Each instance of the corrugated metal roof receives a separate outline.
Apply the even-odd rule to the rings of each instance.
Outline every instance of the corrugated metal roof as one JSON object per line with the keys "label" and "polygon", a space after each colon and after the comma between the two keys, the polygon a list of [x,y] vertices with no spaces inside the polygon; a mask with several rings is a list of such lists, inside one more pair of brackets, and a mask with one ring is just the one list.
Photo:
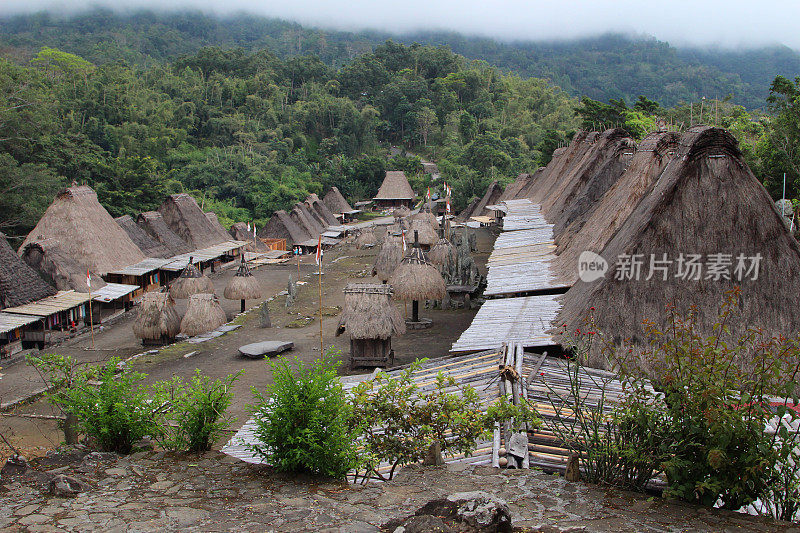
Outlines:
{"label": "corrugated metal roof", "polygon": [[191,258],[193,264],[205,261],[209,261],[222,256],[233,250],[244,247],[250,243],[247,241],[229,241],[213,246],[178,255],[168,259],[168,262],[161,267],[162,270],[176,271],[180,271],[187,267]]}
{"label": "corrugated metal roof", "polygon": [[108,283],[103,287],[92,292],[92,298],[94,301],[105,302],[110,302],[123,297],[139,289],[138,285]]}
{"label": "corrugated metal roof", "polygon": [[26,305],[4,309],[5,312],[17,314],[32,315],[43,317],[49,316],[59,312],[75,308],[89,301],[89,294],[72,291],[62,291],[55,295]]}
{"label": "corrugated metal roof", "polygon": [[499,348],[505,342],[521,343],[525,347],[540,347],[555,344],[551,335],[546,332],[552,328],[551,324],[562,304],[557,299],[560,295],[533,296],[487,300],[478,311],[469,327],[452,346],[450,352],[465,352]]}
{"label": "corrugated metal roof", "polygon": [[14,330],[20,327],[37,322],[42,317],[27,315],[15,314],[3,312],[0,312],[0,333],[6,333]]}
{"label": "corrugated metal roof", "polygon": [[153,258],[146,258],[146,259],[135,264],[125,267],[121,269],[109,272],[109,274],[135,276],[141,276],[157,270],[171,261],[171,259]]}

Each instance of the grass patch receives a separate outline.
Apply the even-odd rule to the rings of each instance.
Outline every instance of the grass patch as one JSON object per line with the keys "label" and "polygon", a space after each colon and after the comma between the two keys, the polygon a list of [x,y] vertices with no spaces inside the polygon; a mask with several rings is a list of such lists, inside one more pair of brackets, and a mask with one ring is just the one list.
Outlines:
{"label": "grass patch", "polygon": [[300,317],[288,323],[285,327],[288,328],[302,328],[307,326],[313,322],[315,318],[309,317]]}

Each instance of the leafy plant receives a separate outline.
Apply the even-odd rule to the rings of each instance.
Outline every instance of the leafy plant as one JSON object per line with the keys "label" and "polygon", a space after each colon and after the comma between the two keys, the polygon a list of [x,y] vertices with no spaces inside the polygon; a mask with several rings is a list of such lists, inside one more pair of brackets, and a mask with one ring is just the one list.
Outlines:
{"label": "leafy plant", "polygon": [[346,397],[335,371],[339,364],[332,351],[328,352],[308,366],[295,357],[296,369],[292,368],[286,358],[279,358],[274,362],[270,361],[274,383],[268,390],[268,396],[253,388],[256,402],[252,409],[256,416],[255,434],[262,444],[252,446],[253,450],[280,471],[303,472],[340,478],[361,464],[357,441],[361,428]]}
{"label": "leafy plant", "polygon": [[166,449],[178,451],[200,452],[209,450],[234,420],[225,415],[233,397],[232,386],[243,371],[215,380],[197,371],[189,381],[177,376],[170,380],[157,383],[153,386],[157,396],[163,401],[167,402],[165,416],[171,423],[162,425],[161,444]]}
{"label": "leafy plant", "polygon": [[123,371],[117,375],[119,359],[113,358],[100,367],[90,367],[79,372],[75,377],[70,386],[61,390],[59,397],[65,408],[77,416],[79,425],[84,432],[96,441],[98,447],[103,450],[121,453],[130,453],[134,443],[145,436],[156,435],[161,431],[158,422],[163,405],[154,400],[147,389],[140,384],[146,375],[135,372]]}

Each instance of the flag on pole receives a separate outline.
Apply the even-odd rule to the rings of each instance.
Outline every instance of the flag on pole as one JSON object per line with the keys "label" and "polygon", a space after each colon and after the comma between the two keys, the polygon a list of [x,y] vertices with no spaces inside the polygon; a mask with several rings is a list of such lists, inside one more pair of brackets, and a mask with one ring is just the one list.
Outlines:
{"label": "flag on pole", "polygon": [[87,269],[86,278],[87,287],[88,287],[90,291],[91,288],[91,280],[90,273],[89,269]]}
{"label": "flag on pole", "polygon": [[249,233],[251,230],[251,226],[249,222],[247,224],[247,229]]}
{"label": "flag on pole", "polygon": [[315,261],[317,265],[321,265],[321,264],[323,253],[321,242],[321,234],[319,237],[318,245],[315,256]]}
{"label": "flag on pole", "polygon": [[451,212],[451,208],[449,198],[449,196],[446,201],[446,214],[448,214],[448,216]]}
{"label": "flag on pole", "polygon": [[430,186],[429,188],[428,186],[426,196],[427,200],[430,200],[431,198]]}
{"label": "flag on pole", "polygon": [[405,252],[407,247],[406,244],[405,234],[404,230],[401,230],[402,242],[402,246],[403,252]]}
{"label": "flag on pole", "polygon": [[253,233],[254,241],[256,238],[256,228],[255,221],[253,221],[252,231]]}

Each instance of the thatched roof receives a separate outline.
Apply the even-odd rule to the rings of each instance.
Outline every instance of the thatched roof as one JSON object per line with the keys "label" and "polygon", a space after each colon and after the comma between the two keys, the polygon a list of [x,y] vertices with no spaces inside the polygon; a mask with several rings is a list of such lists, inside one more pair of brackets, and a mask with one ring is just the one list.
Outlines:
{"label": "thatched roof", "polygon": [[226,323],[228,319],[217,298],[214,294],[194,294],[190,296],[186,313],[181,321],[181,332],[189,336],[199,335],[213,330]]}
{"label": "thatched roof", "polygon": [[313,237],[323,232],[327,226],[321,219],[319,215],[314,212],[303,202],[298,202],[295,207],[302,212],[305,217],[310,223],[314,230]]}
{"label": "thatched roof", "polygon": [[258,299],[262,297],[263,292],[258,280],[254,277],[243,257],[235,274],[224,290],[224,298],[234,300],[247,300]]}
{"label": "thatched roof", "polygon": [[[742,288],[739,309],[728,324],[732,331],[744,332],[748,328],[761,328],[770,335],[793,334],[800,330],[800,308],[796,305],[797,281],[800,277],[800,245],[789,233],[767,192],[748,168],[733,136],[725,130],[708,127],[696,127],[681,135],[674,155],[601,252],[609,266],[607,276],[590,283],[579,281],[563,296],[563,307],[553,324],[572,328],[581,327],[587,312],[592,306],[597,327],[617,342],[626,338],[640,343],[644,338],[642,320],[647,319],[659,322],[668,306],[675,306],[678,313],[686,313],[690,305],[697,309],[701,332],[709,333],[726,293],[738,285]],[[678,254],[700,254],[705,264],[713,254],[731,254],[730,279],[706,279],[707,271],[704,265],[700,281],[675,276],[677,266],[673,264],[665,281],[659,272],[648,281],[645,274],[637,280],[618,280],[616,274],[620,254],[642,254],[646,261],[653,255],[660,260],[665,253],[669,260],[676,261]],[[739,254],[748,257],[762,255],[757,281],[748,276],[737,279],[734,271]],[[641,274],[648,272],[645,264]]]}
{"label": "thatched roof", "polygon": [[377,256],[373,269],[373,274],[383,281],[388,280],[403,258],[403,253],[402,240],[400,236],[392,235],[386,235]]}
{"label": "thatched roof", "polygon": [[405,206],[401,206],[396,208],[391,212],[393,216],[398,219],[406,217],[412,214],[412,210]]}
{"label": "thatched roof", "polygon": [[114,220],[98,201],[96,193],[88,186],[72,186],[61,191],[46,211],[36,226],[29,234],[23,243],[22,248],[31,242],[52,239],[57,241],[61,250],[75,261],[86,266],[101,275],[114,270],[140,262],[146,257],[128,235]]}
{"label": "thatched roof", "polygon": [[579,255],[584,251],[600,253],[619,228],[624,224],[643,196],[649,193],[652,186],[661,174],[676,152],[679,135],[673,131],[649,134],[640,144],[629,166],[609,190],[586,211],[571,221],[558,236],[559,243],[556,260],[550,265],[561,280],[569,284],[576,282],[578,273],[577,267]]}
{"label": "thatched roof", "polygon": [[20,259],[8,243],[4,234],[0,233],[0,309],[19,306],[56,294],[56,289],[49,285],[37,271]]}
{"label": "thatched roof", "polygon": [[438,300],[444,298],[446,294],[446,285],[441,273],[428,261],[420,248],[412,248],[411,252],[406,256],[392,274],[389,281],[394,290],[394,298],[402,300]]}
{"label": "thatched roof", "polygon": [[411,216],[412,221],[415,220],[419,220],[426,223],[431,226],[435,230],[440,230],[440,225],[436,217],[431,211],[426,209],[427,210],[422,210],[415,214]]}
{"label": "thatched roof", "polygon": [[169,252],[168,257],[179,255],[193,251],[195,249],[169,228],[160,213],[156,211],[142,212],[137,218],[137,225],[145,231],[149,235],[164,246]]}
{"label": "thatched roof", "polygon": [[136,337],[145,340],[173,339],[180,331],[181,321],[175,308],[175,302],[169,294],[160,292],[145,293],[139,306],[132,328]]}
{"label": "thatched roof", "polygon": [[212,226],[214,226],[217,231],[225,234],[229,234],[228,230],[220,223],[217,214],[213,212],[205,212],[206,217]]}
{"label": "thatched roof", "polygon": [[511,200],[520,198],[525,196],[520,196],[526,188],[531,187],[536,178],[537,174],[521,173],[514,182],[511,183],[506,186],[501,196],[497,199],[497,204],[506,200]]}
{"label": "thatched roof", "polygon": [[408,230],[406,232],[406,240],[409,245],[415,241],[415,234],[416,232],[420,244],[424,246],[432,246],[438,239],[436,232],[427,220],[419,219],[413,219]]}
{"label": "thatched roof", "polygon": [[333,226],[341,224],[334,214],[316,194],[312,193],[305,199],[305,203],[311,211],[315,212],[321,219],[323,226]]}
{"label": "thatched roof", "polygon": [[324,197],[323,202],[330,210],[333,214],[350,214],[358,212],[358,210],[353,209],[336,186],[333,186]]}
{"label": "thatched roof", "polygon": [[258,237],[269,238],[275,238],[286,239],[287,243],[287,248],[290,248],[297,243],[305,241],[313,237],[288,214],[283,210],[279,210],[274,213],[268,222],[258,233]]}
{"label": "thatched roof", "polygon": [[171,282],[169,286],[169,292],[172,297],[176,299],[186,299],[195,294],[210,293],[214,293],[214,287],[212,281],[198,270],[196,266],[191,263],[191,257],[190,261],[186,268],[182,271],[179,277]]}
{"label": "thatched roof", "polygon": [[397,334],[404,334],[406,330],[405,323],[400,314],[390,300],[392,289],[388,284],[350,283],[344,289],[345,299],[344,306],[336,333],[337,336],[347,331],[353,339],[386,339]]}
{"label": "thatched roof", "polygon": [[414,200],[415,194],[408,181],[407,177],[403,171],[387,171],[383,182],[374,198],[376,200]]}
{"label": "thatched roof", "polygon": [[356,247],[360,249],[372,247],[378,244],[378,240],[372,230],[366,229],[360,233],[356,239],[355,243]]}
{"label": "thatched roof", "polygon": [[176,255],[172,253],[162,244],[151,236],[141,227],[137,224],[129,214],[115,219],[115,222],[127,233],[130,238],[139,248],[146,257],[157,258],[167,258]]}
{"label": "thatched roof", "polygon": [[485,215],[484,211],[486,206],[496,204],[503,193],[503,190],[498,181],[496,180],[491,182],[483,196],[476,202],[471,203],[468,208],[464,210],[455,217],[456,222],[466,222],[473,216],[478,216]]}
{"label": "thatched roof", "polygon": [[456,260],[456,248],[448,239],[439,239],[427,254],[428,259],[432,265],[440,267],[445,266]]}
{"label": "thatched roof", "polygon": [[78,262],[62,248],[58,242],[53,239],[46,239],[38,241],[30,241],[20,249],[22,260],[41,274],[45,280],[58,290],[74,290],[80,292],[90,292],[86,280],[87,270],[90,270],[92,289],[98,289],[106,285],[105,281],[95,272],[84,264]]}
{"label": "thatched roof", "polygon": [[309,238],[316,238],[322,231],[322,229],[317,221],[311,216],[306,207],[302,204],[296,204],[293,208],[289,215],[290,217],[295,223],[297,225],[303,229],[304,233],[309,235]]}
{"label": "thatched roof", "polygon": [[185,193],[171,195],[159,206],[158,210],[168,227],[190,245],[194,249],[200,249],[209,247],[231,240],[228,234],[218,223],[215,227],[201,209],[193,197]]}

